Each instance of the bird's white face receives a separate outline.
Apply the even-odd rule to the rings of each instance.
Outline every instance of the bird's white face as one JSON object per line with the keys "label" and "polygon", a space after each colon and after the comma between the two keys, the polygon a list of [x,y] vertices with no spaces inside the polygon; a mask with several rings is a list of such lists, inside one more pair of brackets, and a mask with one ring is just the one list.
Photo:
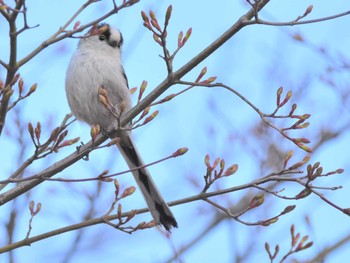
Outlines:
{"label": "bird's white face", "polygon": [[100,25],[92,27],[92,28],[85,36],[85,37],[80,40],[79,46],[83,45],[94,46],[99,48],[100,49],[106,49],[104,48],[112,49],[110,48],[120,50],[123,43],[123,39],[122,35],[118,29],[111,27],[107,24],[100,24]]}

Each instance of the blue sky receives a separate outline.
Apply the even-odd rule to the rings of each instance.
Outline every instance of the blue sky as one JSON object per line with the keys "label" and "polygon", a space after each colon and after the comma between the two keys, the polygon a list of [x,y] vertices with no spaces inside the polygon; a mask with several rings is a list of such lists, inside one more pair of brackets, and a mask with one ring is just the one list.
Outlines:
{"label": "blue sky", "polygon": [[[217,76],[219,81],[227,84],[239,91],[260,108],[268,112],[273,110],[276,89],[282,85],[300,95],[292,100],[298,104],[300,112],[312,114],[310,127],[296,134],[312,137],[321,127],[341,127],[347,120],[349,105],[340,105],[338,94],[319,80],[319,76],[324,74],[328,62],[310,49],[290,39],[289,34],[300,33],[316,46],[325,47],[336,58],[340,53],[349,56],[350,39],[348,33],[349,16],[335,20],[309,25],[290,27],[252,26],[246,27],[183,79],[193,81],[204,66],[208,67],[207,76]],[[217,157],[225,158],[227,164],[238,163],[240,168],[237,174],[218,183],[222,188],[241,184],[257,177],[261,172],[258,161],[265,154],[266,146],[263,140],[251,137],[250,133],[259,121],[257,114],[239,99],[223,90],[196,88],[157,108],[160,112],[156,120],[133,132],[145,162],[157,160],[184,146],[190,149],[187,155],[152,166],[150,170],[166,199],[170,201],[193,195],[199,192],[189,181],[189,176],[201,185],[205,168],[203,160],[208,152],[213,159]],[[178,68],[217,38],[249,8],[243,1],[207,1],[151,1],[144,1],[105,20],[120,29],[124,37],[124,65],[131,87],[139,86],[143,80],[147,80],[149,92],[166,77],[165,65],[159,55],[162,51],[142,24],[141,11],[154,10],[161,22],[168,4],[173,4],[173,13],[169,28],[169,50],[176,48],[178,32],[192,27],[193,31],[191,38],[175,59],[173,67]],[[350,231],[350,226],[346,216],[323,203],[317,197],[311,196],[304,200],[289,202],[268,196],[265,206],[246,215],[246,219],[253,221],[273,216],[289,204],[297,204],[297,210],[281,218],[279,222],[267,228],[248,227],[233,221],[225,221],[212,230],[207,236],[181,257],[184,262],[233,262],[234,251],[242,252],[248,243],[254,256],[249,257],[249,262],[268,261],[264,247],[265,240],[273,246],[278,242],[284,252],[289,246],[289,227],[293,222],[302,234],[308,234],[315,243],[312,249],[300,253],[298,259],[307,259]],[[172,254],[172,246],[178,249],[192,240],[215,217],[215,209],[200,201],[171,208],[179,221],[179,229],[174,230],[170,242],[157,229],[144,231],[128,235],[104,225],[91,227],[85,232],[77,254],[70,262],[118,261],[123,262],[165,262]],[[27,87],[37,81],[38,89],[32,97],[20,105],[20,115],[24,123],[41,121],[55,128],[69,111],[64,89],[65,70],[77,43],[77,39],[67,39],[46,49],[20,70]],[[70,184],[47,182],[31,192],[31,199],[42,202],[44,208],[34,220],[32,235],[79,222],[81,216],[88,208],[82,196],[95,193],[96,183]],[[83,2],[79,1],[38,1],[28,1],[28,18],[30,25],[41,24],[38,28],[26,31],[20,38],[18,56],[23,57],[60,27]],[[320,184],[327,186],[343,185],[345,189],[334,192],[326,192],[328,198],[344,207],[349,207],[347,193],[350,186],[346,176],[348,168],[347,146],[350,142],[350,134],[346,132],[336,140],[327,143],[312,156],[311,162],[320,161],[327,171],[345,167],[345,174],[320,180]],[[350,6],[345,0],[335,2],[315,1],[271,1],[261,14],[266,20],[283,21],[293,20],[311,4],[315,5],[310,19],[336,14],[348,10]],[[44,261],[61,262],[76,233],[74,232],[39,242],[15,251],[16,262],[35,262]],[[98,174],[106,168],[114,172],[127,169],[116,148],[107,150],[93,153],[89,162],[80,162],[60,173],[61,177],[82,178]],[[1,141],[1,155],[2,179],[14,170],[19,150],[12,136],[18,134],[14,129],[14,114],[9,114],[7,127]],[[29,215],[25,197],[20,197],[17,204],[20,209],[15,239],[19,240],[26,234]],[[113,184],[104,186],[96,201],[98,216],[106,211],[113,197]],[[85,11],[78,20],[85,23],[107,11],[111,1],[103,1]],[[270,138],[285,151],[293,148],[296,162],[306,154],[271,129]],[[74,151],[74,147],[65,149],[46,160],[37,161],[27,175],[44,168]],[[0,22],[0,58],[6,62],[8,54],[7,29],[3,18]],[[70,138],[80,136],[83,142],[89,141],[89,127],[76,121],[69,130]],[[145,207],[140,193],[136,192],[133,196],[123,201],[124,210]],[[248,190],[218,198],[219,202],[235,204],[244,194],[256,192]],[[327,262],[341,262],[350,255],[349,249],[342,249],[331,255]],[[120,178],[122,186],[135,185],[131,175]],[[5,222],[11,203],[2,207],[0,222]],[[284,184],[289,194],[297,194],[300,188]],[[340,82],[349,83],[349,74],[336,75]],[[135,218],[134,223],[150,219],[149,214]],[[184,87],[174,86],[166,94],[178,92]],[[29,145],[24,156],[29,156],[32,150]],[[4,69],[0,68],[0,77],[4,79]],[[305,215],[310,218],[310,226],[305,222]],[[29,144],[29,136],[24,132],[25,140]],[[3,226],[0,235],[5,235]]]}

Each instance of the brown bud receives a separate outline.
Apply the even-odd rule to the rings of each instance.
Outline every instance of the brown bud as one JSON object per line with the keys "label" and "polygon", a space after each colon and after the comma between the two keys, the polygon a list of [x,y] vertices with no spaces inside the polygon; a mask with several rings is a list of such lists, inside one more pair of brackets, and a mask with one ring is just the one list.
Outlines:
{"label": "brown bud", "polygon": [[153,36],[154,41],[156,42],[161,46],[163,46],[163,44],[158,35],[154,33]]}
{"label": "brown bud", "polygon": [[120,187],[119,183],[117,179],[114,179],[115,192],[115,196],[118,197],[120,189]]}
{"label": "brown bud", "polygon": [[344,172],[344,169],[340,168],[339,170],[338,168],[335,172],[338,174],[340,174]]}
{"label": "brown bud", "polygon": [[291,206],[287,206],[282,212],[281,215],[283,215],[290,212],[294,210],[296,206],[294,205],[289,205]]}
{"label": "brown bud", "polygon": [[141,11],[141,16],[143,20],[145,23],[149,23],[149,19],[144,11]]}
{"label": "brown bud", "polygon": [[308,14],[312,12],[313,8],[313,5],[312,5],[308,6],[308,7],[305,12],[303,16],[307,16]]}
{"label": "brown bud", "polygon": [[15,76],[9,84],[11,86],[13,86],[18,80],[20,76],[19,72],[18,74],[15,75]]}
{"label": "brown bud", "polygon": [[178,48],[181,48],[182,46],[183,33],[181,30],[178,36]]}
{"label": "brown bud", "polygon": [[197,82],[207,73],[207,67],[204,67],[201,71],[196,80],[194,81]]}
{"label": "brown bud", "polygon": [[219,163],[220,162],[220,158],[216,158],[212,166],[213,169],[215,169]]}
{"label": "brown bud", "polygon": [[124,112],[126,108],[126,101],[124,100],[120,102],[119,107],[120,114]]}
{"label": "brown bud", "polygon": [[167,9],[165,17],[165,24],[167,25],[170,19],[172,11],[172,5],[169,5],[169,7]]}
{"label": "brown bud", "polygon": [[284,159],[284,168],[285,168],[287,164],[293,155],[294,154],[293,150],[290,150],[287,154]]}
{"label": "brown bud", "polygon": [[183,147],[179,149],[172,154],[172,157],[177,157],[185,154],[186,152],[187,154],[188,149],[187,147]]}
{"label": "brown bud", "polygon": [[310,195],[312,191],[308,188],[304,188],[306,189],[303,189],[300,193],[295,196],[296,199],[301,199],[306,197]]}
{"label": "brown bud", "polygon": [[225,176],[229,176],[235,173],[236,173],[236,172],[238,169],[238,164],[233,164],[235,165],[230,166],[224,173],[223,175]]}
{"label": "brown bud", "polygon": [[184,46],[184,45],[187,41],[191,35],[192,31],[192,28],[189,28],[186,33],[186,34],[181,43],[181,47]]}
{"label": "brown bud", "polygon": [[304,120],[308,119],[311,115],[312,114],[304,114],[299,118],[303,120]]}
{"label": "brown bud", "polygon": [[34,207],[35,203],[32,199],[32,201],[30,201],[29,205],[29,209],[32,215],[34,212]]}
{"label": "brown bud", "polygon": [[34,130],[36,138],[39,140],[40,139],[41,131],[41,123],[39,122],[37,122],[37,125]]}
{"label": "brown bud", "polygon": [[143,80],[141,84],[139,93],[138,98],[139,102],[140,101],[144,92],[146,88],[148,83],[146,82],[148,81]]}
{"label": "brown bud", "polygon": [[24,82],[22,78],[21,77],[18,83],[19,94],[22,94],[23,90]]}
{"label": "brown bud", "polygon": [[64,141],[58,145],[58,148],[60,148],[72,145],[73,144],[74,144],[80,140],[80,137],[76,137],[76,138]]}
{"label": "brown bud", "polygon": [[206,154],[205,159],[204,161],[208,169],[209,167],[211,169],[210,161],[210,157],[209,154]]}
{"label": "brown bud", "polygon": [[277,222],[279,218],[277,216],[276,218],[268,219],[270,220],[262,221],[261,224],[263,226],[268,226],[272,224]]}
{"label": "brown bud", "polygon": [[251,199],[251,200],[249,204],[249,209],[251,209],[259,206],[264,203],[264,194],[259,194],[255,196]]}
{"label": "brown bud", "polygon": [[123,198],[133,194],[136,190],[137,189],[133,186],[129,187],[124,190],[122,195],[121,198]]}
{"label": "brown bud", "polygon": [[98,125],[92,125],[90,132],[91,137],[93,141],[94,141],[100,132],[100,126]]}
{"label": "brown bud", "polygon": [[60,128],[58,127],[56,127],[51,133],[49,140],[51,141],[55,141],[56,140],[59,133]]}
{"label": "brown bud", "polygon": [[42,207],[42,204],[39,202],[36,207],[36,211],[35,209],[34,213],[35,214],[39,213]]}
{"label": "brown bud", "polygon": [[106,108],[108,105],[108,103],[106,97],[102,95],[99,95],[99,100]]}
{"label": "brown bud", "polygon": [[37,83],[34,83],[30,88],[28,94],[27,92],[27,96],[31,94],[36,91],[37,87]]}
{"label": "brown bud", "polygon": [[277,107],[279,107],[281,98],[281,95],[283,91],[283,87],[280,87],[277,91],[277,93],[276,98],[277,96],[276,101]]}
{"label": "brown bud", "polygon": [[131,95],[135,93],[137,89],[137,87],[134,87],[129,90]]}
{"label": "brown bud", "polygon": [[296,163],[288,168],[288,170],[293,170],[298,168],[306,163],[310,160],[311,156],[309,155],[308,155],[304,157],[302,161]]}
{"label": "brown bud", "polygon": [[171,100],[172,99],[177,95],[175,94],[169,94],[171,95],[167,95],[163,100],[162,98],[161,103],[163,103]]}
{"label": "brown bud", "polygon": [[28,125],[28,132],[29,132],[32,139],[34,139],[34,129],[32,123],[29,122]]}
{"label": "brown bud", "polygon": [[296,143],[297,146],[305,151],[309,153],[313,152],[312,151],[310,148],[305,145],[300,143]]}
{"label": "brown bud", "polygon": [[304,37],[300,34],[299,33],[295,33],[293,36],[293,39],[297,41],[302,42],[304,41]]}
{"label": "brown bud", "polygon": [[217,78],[216,76],[213,76],[205,80],[200,82],[202,84],[209,84],[215,81]]}
{"label": "brown bud", "polygon": [[152,19],[151,22],[152,26],[158,30],[160,33],[162,31],[159,25],[157,20],[156,19]]}
{"label": "brown bud", "polygon": [[270,255],[270,247],[268,242],[265,242],[265,249]]}
{"label": "brown bud", "polygon": [[297,104],[294,103],[291,108],[291,110],[289,114],[290,116],[293,115],[293,114],[295,111],[297,107]]}
{"label": "brown bud", "polygon": [[159,111],[158,110],[154,112],[144,120],[143,124],[145,124],[151,121],[158,115]]}
{"label": "brown bud", "polygon": [[151,10],[150,10],[149,14],[152,20],[156,20],[156,18],[155,13]]}
{"label": "brown bud", "polygon": [[80,26],[81,22],[79,21],[78,21],[74,24],[73,29],[74,30],[75,30]]}
{"label": "brown bud", "polygon": [[126,222],[127,222],[133,218],[137,213],[137,210],[134,210],[130,211],[125,221]]}

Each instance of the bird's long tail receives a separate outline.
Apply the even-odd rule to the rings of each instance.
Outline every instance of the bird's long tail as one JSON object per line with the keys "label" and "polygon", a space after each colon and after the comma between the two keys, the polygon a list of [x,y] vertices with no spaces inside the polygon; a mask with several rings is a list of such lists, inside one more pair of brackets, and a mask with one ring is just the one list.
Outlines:
{"label": "bird's long tail", "polygon": [[171,211],[169,207],[161,195],[152,178],[148,171],[144,166],[144,163],[129,133],[124,133],[118,146],[120,151],[125,159],[130,169],[133,169],[137,167],[143,167],[137,170],[132,171],[136,181],[142,193],[153,218],[157,224],[162,224],[168,232],[173,227],[178,227],[176,220]]}

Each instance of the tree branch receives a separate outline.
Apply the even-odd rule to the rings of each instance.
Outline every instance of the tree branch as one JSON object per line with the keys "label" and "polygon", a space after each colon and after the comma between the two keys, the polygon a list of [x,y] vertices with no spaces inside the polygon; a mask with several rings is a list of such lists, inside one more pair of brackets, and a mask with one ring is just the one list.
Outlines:
{"label": "tree branch", "polygon": [[[308,190],[318,196],[329,205],[346,214],[348,210],[340,207],[336,205],[327,199],[320,193],[315,190],[312,185],[309,184],[308,175],[297,177],[283,176],[287,171],[287,174],[293,173],[297,174],[301,171],[295,170],[288,169],[273,173],[245,184],[224,189],[217,190],[212,192],[204,192],[202,191],[198,194],[175,201],[169,203],[169,206],[173,206],[196,201],[203,200],[213,204],[208,198],[229,193],[251,188],[257,188],[257,186],[271,182],[293,182],[301,185],[306,188],[301,193],[306,190]],[[34,242],[77,229],[97,224],[105,223],[112,220],[120,219],[125,217],[130,218],[137,214],[148,212],[149,208],[142,208],[144,209],[130,211],[125,213],[120,213],[120,211],[115,215],[107,215],[93,219],[45,233],[34,237],[28,238],[18,242],[10,244],[0,249],[0,253],[6,252],[19,247],[32,244]],[[262,224],[263,221],[250,224],[238,219],[244,212],[237,215],[231,215],[227,209],[221,207],[222,210],[229,214],[236,220],[247,225],[253,225]],[[291,211],[284,210],[282,213],[266,221],[267,222]],[[298,194],[296,199],[305,198],[308,194],[304,196]],[[34,180],[34,183],[40,182],[40,178],[39,180]],[[62,169],[58,164],[57,169]],[[88,145],[83,147],[89,147]],[[214,205],[218,207],[220,205]],[[250,210],[253,207],[249,207]]]}
{"label": "tree branch", "polygon": [[2,65],[7,71],[9,67],[8,66],[4,61],[0,59],[0,65]]}
{"label": "tree branch", "polygon": [[91,141],[80,148],[78,153],[77,151],[72,154],[48,167],[48,168],[37,174],[37,178],[31,181],[19,183],[15,188],[11,189],[4,193],[0,195],[0,206],[8,202],[22,194],[28,191],[41,183],[45,181],[44,177],[51,177],[73,164],[79,160],[84,156],[85,156],[91,151],[93,146],[99,145],[108,139],[106,138],[108,137],[100,135],[95,140],[93,144]]}
{"label": "tree branch", "polygon": [[[86,7],[95,2],[100,0],[89,0],[78,9],[78,10],[66,23],[66,24],[29,54],[19,61],[17,61],[17,39],[18,33],[16,27],[16,19],[19,12],[12,12],[12,13],[8,20],[10,29],[10,61],[7,67],[7,75],[6,82],[5,86],[11,82],[15,75],[18,69],[38,54],[47,47],[61,40],[71,36],[76,33],[80,32],[89,27],[103,20],[116,13],[123,8],[128,7],[140,1],[138,0],[132,0],[124,1],[123,4],[118,7],[115,4],[114,7],[111,11],[97,19],[78,28],[74,30],[66,32],[65,30],[72,22]],[[9,103],[9,99],[3,99],[0,105],[0,135],[1,135],[5,122]],[[23,5],[25,0],[18,0],[15,10],[19,10]]]}
{"label": "tree branch", "polygon": [[[148,106],[170,87],[178,80],[185,75],[208,57],[213,53],[244,27],[248,24],[245,23],[250,20],[254,17],[255,9],[256,8],[252,8],[235,23],[225,32],[217,39],[206,48],[179,69],[169,76],[160,84],[147,96],[124,116],[124,117],[121,121],[121,125],[124,126],[131,120],[137,116],[140,112]],[[260,10],[271,0],[261,0],[257,3],[258,5],[258,10]]]}
{"label": "tree branch", "polygon": [[79,8],[73,16],[56,32],[50,37],[46,40],[34,50],[18,62],[19,67],[22,66],[30,60],[39,53],[49,46],[57,42],[69,37],[79,32],[81,32],[87,28],[98,23],[123,9],[123,8],[131,6],[141,0],[130,0],[125,2],[121,5],[119,7],[115,6],[112,10],[97,19],[78,28],[70,31],[66,31],[66,29],[74,20],[85,8],[91,4],[100,1],[98,0],[89,0]]}
{"label": "tree branch", "polygon": [[[104,216],[88,220],[83,222],[58,229],[17,242],[8,245],[4,247],[0,248],[0,254],[14,249],[19,247],[26,246],[38,241],[61,234],[82,228],[94,225],[103,223],[107,220],[109,221],[130,216],[131,213],[135,213],[134,211],[130,212],[126,212],[119,215]],[[252,182],[238,186],[206,193],[202,193],[167,203],[172,206],[188,203],[205,199],[211,197],[220,195],[249,188],[254,185],[258,185],[273,181],[284,182],[296,182],[297,178],[289,178],[281,176],[271,176],[267,177],[264,177],[260,179],[252,181]],[[149,210],[148,208],[144,208],[136,211],[136,214],[140,214],[148,212]]]}
{"label": "tree branch", "polygon": [[350,15],[350,10],[345,12],[334,15],[321,18],[307,20],[301,21],[297,20],[282,22],[272,22],[263,20],[259,18],[254,20],[248,21],[246,21],[246,25],[259,24],[271,26],[291,26],[308,24],[321,22],[335,19],[341,17],[345,16]]}
{"label": "tree branch", "polygon": [[[150,94],[123,116],[120,122],[121,127],[126,125],[135,117],[147,107],[179,79],[186,74],[204,60],[226,42],[234,35],[245,26],[244,22],[254,17],[255,9],[252,9],[244,15],[233,25],[216,40],[187,63],[157,86]],[[68,167],[79,160],[91,151],[92,147],[92,141],[82,147],[78,153],[73,153],[62,160],[52,165],[38,174],[41,177],[51,177]],[[0,195],[0,205],[4,204],[45,181],[44,179],[37,179],[32,181],[20,183],[14,188]],[[107,140],[107,136],[100,135],[95,139],[94,146],[97,146]],[[263,8],[270,0],[261,0],[259,3],[259,10]]]}

